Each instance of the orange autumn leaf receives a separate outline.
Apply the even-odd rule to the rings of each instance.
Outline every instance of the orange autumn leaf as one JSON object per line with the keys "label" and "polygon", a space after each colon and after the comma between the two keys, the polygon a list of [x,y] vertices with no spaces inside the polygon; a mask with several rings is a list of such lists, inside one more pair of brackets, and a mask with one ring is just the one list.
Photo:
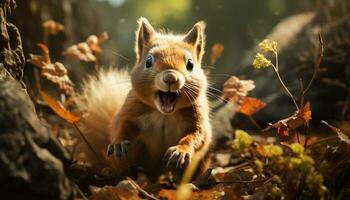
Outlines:
{"label": "orange autumn leaf", "polygon": [[224,45],[220,43],[216,43],[212,46],[211,53],[211,65],[215,64],[215,63],[217,60],[221,55],[224,50]]}
{"label": "orange autumn leaf", "polygon": [[79,114],[73,113],[67,110],[66,109],[61,103],[57,101],[52,97],[43,91],[39,90],[40,94],[48,105],[56,114],[70,123],[74,123],[79,121],[81,117]]}
{"label": "orange autumn leaf", "polygon": [[266,150],[264,146],[265,145],[259,144],[258,144],[256,148],[256,150],[260,155],[265,156],[266,156]]}
{"label": "orange autumn leaf", "polygon": [[304,126],[308,127],[310,122],[312,113],[310,109],[310,104],[308,101],[305,105],[298,110],[291,116],[281,120],[273,124],[270,124],[268,128],[265,130],[269,130],[271,128],[275,128],[277,131],[278,136],[283,137],[289,136],[289,132],[294,130],[302,126]]}
{"label": "orange autumn leaf", "polygon": [[51,62],[49,54],[49,50],[48,48],[45,44],[41,43],[38,43],[37,46],[42,50],[42,54],[44,55],[36,55],[30,54],[30,57],[29,62],[39,67],[52,63]]}
{"label": "orange autumn leaf", "polygon": [[301,118],[303,118],[307,126],[309,125],[311,118],[312,113],[310,109],[310,104],[311,103],[307,102],[304,107],[303,107],[300,109],[298,114],[299,114]]}
{"label": "orange autumn leaf", "polygon": [[243,100],[243,101],[237,111],[247,116],[252,116],[252,115],[267,106],[266,105],[266,104],[260,100],[256,98],[249,97],[245,97]]}
{"label": "orange autumn leaf", "polygon": [[288,126],[283,125],[285,124],[280,124],[277,128],[277,134],[281,137],[288,137],[289,135],[289,130]]}
{"label": "orange autumn leaf", "polygon": [[159,191],[158,197],[164,199],[172,200],[176,200],[176,190],[173,190],[163,189]]}

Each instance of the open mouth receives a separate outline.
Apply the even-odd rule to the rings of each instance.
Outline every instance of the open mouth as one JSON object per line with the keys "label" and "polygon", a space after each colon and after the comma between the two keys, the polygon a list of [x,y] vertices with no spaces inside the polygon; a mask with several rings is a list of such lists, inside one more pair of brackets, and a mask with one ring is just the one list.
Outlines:
{"label": "open mouth", "polygon": [[170,113],[174,110],[176,102],[178,95],[178,93],[174,92],[167,91],[169,92],[158,91],[158,92],[160,103],[161,110],[165,113]]}

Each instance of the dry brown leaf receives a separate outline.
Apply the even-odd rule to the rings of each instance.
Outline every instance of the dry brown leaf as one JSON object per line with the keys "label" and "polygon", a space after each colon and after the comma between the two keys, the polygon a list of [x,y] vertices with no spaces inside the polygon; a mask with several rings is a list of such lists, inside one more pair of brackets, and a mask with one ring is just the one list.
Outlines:
{"label": "dry brown leaf", "polygon": [[171,190],[164,189],[160,190],[160,191],[158,195],[159,198],[164,199],[170,200],[174,200],[178,199],[176,197],[177,191],[175,190]]}
{"label": "dry brown leaf", "polygon": [[45,44],[39,43],[36,45],[42,50],[43,54],[44,55],[36,55],[30,54],[30,59],[28,61],[33,64],[39,67],[41,67],[47,64],[50,64],[51,62],[49,54],[49,50],[47,46]]}
{"label": "dry brown leaf", "polygon": [[260,155],[265,156],[266,156],[266,150],[264,146],[265,145],[259,144],[258,144],[256,148],[256,150]]}
{"label": "dry brown leaf", "polygon": [[128,190],[122,189],[115,187],[110,186],[106,186],[102,188],[101,187],[100,191],[92,195],[89,199],[94,200],[118,200],[137,200],[141,199],[138,195],[134,190]]}
{"label": "dry brown leaf", "polygon": [[308,127],[310,122],[312,113],[310,109],[310,104],[308,101],[304,106],[297,111],[291,116],[287,118],[280,120],[274,124],[270,124],[268,128],[265,130],[269,130],[271,128],[275,128],[277,131],[278,136],[282,137],[286,137],[289,136],[289,132],[294,130],[302,126],[304,126]]}
{"label": "dry brown leaf", "polygon": [[42,68],[41,75],[45,77],[49,80],[58,85],[60,89],[64,91],[68,94],[73,94],[74,92],[74,85],[70,79],[69,79],[67,70],[66,69],[62,63],[57,62],[53,64],[44,65]]}
{"label": "dry brown leaf", "polygon": [[52,82],[58,85],[61,90],[68,94],[72,95],[74,92],[74,85],[73,83],[68,76],[68,74],[67,70],[63,64],[59,62],[53,63],[51,63],[48,47],[44,44],[39,43],[38,45],[41,49],[43,53],[43,55],[30,55],[30,59],[28,61],[36,66],[41,69],[41,75]]}
{"label": "dry brown leaf", "polygon": [[85,42],[83,42],[73,45],[69,47],[64,50],[63,55],[70,58],[75,58],[85,62],[95,62],[96,60],[96,55],[100,54],[102,51],[101,44],[108,40],[108,33],[104,32],[99,36],[98,37],[95,35],[91,35],[87,38]]}
{"label": "dry brown leaf", "polygon": [[211,65],[215,64],[215,63],[217,60],[221,55],[224,50],[224,45],[220,43],[216,43],[212,46],[211,53]]}
{"label": "dry brown leaf", "polygon": [[79,121],[81,117],[79,114],[68,111],[61,103],[57,101],[52,97],[43,91],[39,91],[44,100],[48,105],[56,114],[70,123],[74,123]]}
{"label": "dry brown leaf", "polygon": [[223,89],[223,95],[225,99],[230,100],[236,103],[240,103],[238,102],[243,98],[247,96],[248,92],[254,89],[255,87],[254,81],[250,80],[240,80],[239,78],[235,76],[231,76],[224,84]]}
{"label": "dry brown leaf", "polygon": [[251,116],[257,112],[267,106],[266,105],[266,104],[260,100],[256,98],[249,97],[245,97],[242,102],[237,111],[247,116]]}
{"label": "dry brown leaf", "polygon": [[348,143],[346,144],[350,144],[350,140],[349,136],[343,133],[340,129],[336,127],[331,125],[325,121],[322,120],[321,123],[322,123],[329,127],[333,132],[337,134],[338,138],[342,141]]}
{"label": "dry brown leaf", "polygon": [[46,21],[42,24],[42,25],[44,29],[45,32],[50,34],[53,35],[57,35],[58,33],[63,31],[64,30],[64,26],[60,23],[57,22],[53,20],[48,20]]}

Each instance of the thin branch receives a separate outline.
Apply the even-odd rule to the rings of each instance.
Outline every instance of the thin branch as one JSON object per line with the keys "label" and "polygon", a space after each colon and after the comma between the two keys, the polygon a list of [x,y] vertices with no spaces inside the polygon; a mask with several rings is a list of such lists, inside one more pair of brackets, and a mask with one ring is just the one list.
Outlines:
{"label": "thin branch", "polygon": [[262,128],[259,124],[252,116],[248,116],[248,117],[254,126],[256,126],[256,128],[259,128],[257,129],[262,130]]}
{"label": "thin branch", "polygon": [[139,192],[143,193],[141,194],[147,197],[147,199],[158,200],[160,200],[154,196],[155,195],[150,194],[142,188],[134,181],[130,178],[129,177],[125,178],[135,187],[139,190]]}
{"label": "thin branch", "polygon": [[303,107],[304,107],[304,99],[305,101],[304,94],[304,90],[305,92],[304,87],[304,85],[302,80],[300,77],[299,81],[300,89],[300,106]]}
{"label": "thin branch", "polygon": [[321,34],[318,35],[318,36],[320,44],[319,55],[320,53],[320,55],[316,64],[315,63],[315,68],[311,79],[303,93],[303,97],[304,96],[311,86],[311,85],[313,82],[319,70],[320,64],[321,64],[324,53],[324,44]]}
{"label": "thin branch", "polygon": [[73,125],[78,132],[81,137],[87,145],[89,149],[93,152],[95,156],[100,163],[104,164],[105,162],[102,161],[97,153],[90,144],[82,132],[76,124],[77,123],[73,123]]}
{"label": "thin branch", "polygon": [[274,65],[272,64],[273,69],[274,67],[274,71],[275,71],[279,81],[282,85],[284,89],[290,97],[292,100],[297,110],[299,110],[299,107],[296,101],[294,96],[291,93],[287,87],[284,83],[279,73],[278,66],[278,55],[279,54],[275,53],[276,57],[276,65]]}

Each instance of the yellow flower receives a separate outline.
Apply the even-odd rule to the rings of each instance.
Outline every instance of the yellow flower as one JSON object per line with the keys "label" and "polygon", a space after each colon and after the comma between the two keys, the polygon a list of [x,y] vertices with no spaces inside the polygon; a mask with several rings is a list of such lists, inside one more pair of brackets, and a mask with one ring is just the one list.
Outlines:
{"label": "yellow flower", "polygon": [[235,135],[235,139],[233,141],[232,148],[236,150],[242,150],[246,147],[252,144],[253,142],[253,138],[246,132],[242,130],[236,130]]}
{"label": "yellow flower", "polygon": [[265,68],[271,66],[272,64],[270,60],[266,59],[264,55],[260,53],[256,53],[258,54],[256,55],[254,60],[253,63],[254,68],[258,69],[263,68]]}
{"label": "yellow flower", "polygon": [[264,148],[266,152],[266,156],[269,157],[277,157],[282,155],[283,154],[283,150],[280,146],[271,144],[267,145],[264,145]]}
{"label": "yellow flower", "polygon": [[304,152],[304,147],[298,143],[294,143],[290,145],[291,150],[295,153],[298,154],[300,154]]}
{"label": "yellow flower", "polygon": [[255,159],[254,163],[258,172],[261,173],[263,172],[263,168],[264,166],[263,162],[257,159]]}
{"label": "yellow flower", "polygon": [[259,48],[264,52],[270,52],[277,53],[277,42],[275,41],[271,41],[267,39],[263,40],[259,45]]}

